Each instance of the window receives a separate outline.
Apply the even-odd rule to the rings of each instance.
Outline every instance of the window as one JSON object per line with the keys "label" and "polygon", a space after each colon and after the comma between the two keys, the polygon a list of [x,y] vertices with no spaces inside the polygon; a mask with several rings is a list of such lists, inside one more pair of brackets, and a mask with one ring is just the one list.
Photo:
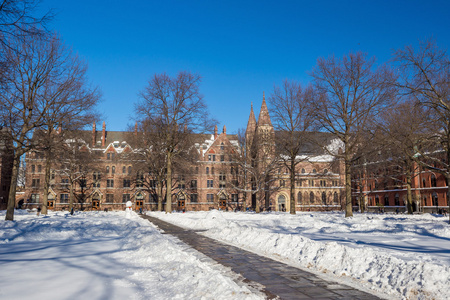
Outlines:
{"label": "window", "polygon": [[101,174],[98,172],[94,172],[93,175],[93,180],[96,181],[101,179]]}
{"label": "window", "polygon": [[334,192],[333,198],[333,202],[336,204],[340,203],[339,202],[338,192],[337,194],[337,192]]}
{"label": "window", "polygon": [[384,197],[384,204],[385,206],[389,206],[389,198],[388,194],[385,194]]}
{"label": "window", "polygon": [[223,150],[224,150],[224,143],[221,143],[220,149]]}
{"label": "window", "polygon": [[215,174],[214,167],[211,167],[211,174],[214,175]]}
{"label": "window", "polygon": [[215,155],[212,155],[212,161],[215,161]]}
{"label": "window", "polygon": [[80,179],[79,181],[79,185],[81,188],[85,188],[86,186],[86,179]]}
{"label": "window", "polygon": [[320,186],[322,187],[326,187],[326,180],[320,180]]}
{"label": "window", "polygon": [[220,161],[222,162],[226,159],[224,158],[225,156],[224,155],[220,155]]}
{"label": "window", "polygon": [[399,194],[397,193],[396,192],[394,200],[395,202],[395,206],[399,206],[400,204],[399,198]]}
{"label": "window", "polygon": [[304,168],[302,168],[301,173],[304,174],[306,172]]}
{"label": "window", "polygon": [[285,187],[285,180],[280,180],[279,184],[281,188],[282,187]]}
{"label": "window", "polygon": [[199,172],[199,168],[197,167],[195,167],[195,173],[198,174]]}
{"label": "window", "polygon": [[213,188],[213,180],[207,180],[207,187],[209,188]]}
{"label": "window", "polygon": [[297,197],[297,204],[299,204],[299,206],[302,202],[302,193],[300,192],[298,192]]}
{"label": "window", "polygon": [[127,167],[123,166],[122,171],[123,175],[124,174],[126,173],[126,168]]}
{"label": "window", "polygon": [[107,179],[107,188],[113,188],[114,186],[114,180],[112,179]]}
{"label": "window", "polygon": [[226,175],[223,173],[222,172],[219,176],[219,180],[224,181],[226,180]]}
{"label": "window", "polygon": [[106,166],[106,173],[109,174],[110,167],[108,166]]}
{"label": "window", "polygon": [[31,165],[31,172],[34,173],[35,173],[35,165]]}
{"label": "window", "polygon": [[122,202],[125,203],[128,201],[130,201],[130,194],[123,194],[123,197]]}
{"label": "window", "polygon": [[109,203],[113,203],[114,201],[114,194],[106,194],[106,202]]}
{"label": "window", "polygon": [[309,180],[309,185],[310,187],[314,187],[314,180]]}
{"label": "window", "polygon": [[314,193],[312,192],[311,191],[309,196],[310,198],[310,203],[314,203]]}
{"label": "window", "polygon": [[38,165],[38,173],[41,173],[42,171],[42,166],[40,165]]}
{"label": "window", "polygon": [[338,181],[337,180],[333,180],[332,182],[332,186],[338,186]]}
{"label": "window", "polygon": [[238,194],[231,194],[231,202],[238,202]]}
{"label": "window", "polygon": [[207,202],[214,202],[214,194],[207,194]]}
{"label": "window", "polygon": [[316,169],[313,169],[313,171],[311,171],[315,174],[316,173]]}
{"label": "window", "polygon": [[34,188],[38,188],[40,185],[40,179],[32,179],[32,187]]}
{"label": "window", "polygon": [[326,202],[326,193],[324,192],[322,192],[322,201],[324,205],[328,204]]}
{"label": "window", "polygon": [[128,174],[131,174],[131,171],[132,169],[130,165],[128,168]]}
{"label": "window", "polygon": [[324,169],[323,173],[326,174],[328,173],[328,169]]}
{"label": "window", "polygon": [[208,155],[208,161],[212,161],[212,155]]}
{"label": "window", "polygon": [[55,173],[53,170],[51,173],[51,179],[54,180],[55,178]]}
{"label": "window", "polygon": [[191,203],[197,203],[198,201],[198,194],[196,193],[194,193],[190,195],[190,199]]}
{"label": "window", "polygon": [[296,186],[298,187],[302,187],[302,184],[303,180],[302,179],[298,179],[297,181],[296,179]]}
{"label": "window", "polygon": [[142,172],[140,170],[136,176],[136,187],[141,188],[143,187],[144,181],[144,176]]}
{"label": "window", "polygon": [[437,186],[437,182],[436,177],[433,173],[431,176],[431,187],[435,187]]}
{"label": "window", "polygon": [[65,178],[61,179],[61,184],[62,188],[68,188],[69,183],[69,179],[68,178]]}
{"label": "window", "polygon": [[222,182],[219,183],[219,188],[223,189],[226,188],[226,184]]}
{"label": "window", "polygon": [[60,194],[60,203],[69,203],[69,194],[63,193],[65,194]]}
{"label": "window", "polygon": [[197,180],[191,180],[191,188],[196,189],[197,187]]}
{"label": "window", "polygon": [[379,197],[377,194],[375,197],[375,204],[377,205],[381,204],[379,202]]}
{"label": "window", "polygon": [[112,166],[112,174],[115,174],[115,166]]}
{"label": "window", "polygon": [[125,188],[129,188],[131,186],[131,182],[130,179],[123,179],[123,187]]}
{"label": "window", "polygon": [[156,180],[150,180],[149,183],[149,187],[154,189],[155,187],[156,189]]}
{"label": "window", "polygon": [[206,167],[206,174],[209,175],[209,167]]}
{"label": "window", "polygon": [[432,205],[434,206],[438,206],[438,196],[436,192],[433,192],[432,197]]}
{"label": "window", "polygon": [[30,199],[31,203],[39,203],[39,194],[31,194],[31,198]]}
{"label": "window", "polygon": [[179,184],[178,182],[178,189],[185,189],[185,183],[184,182],[180,182]]}
{"label": "window", "polygon": [[422,180],[422,187],[426,187],[426,181],[424,177]]}

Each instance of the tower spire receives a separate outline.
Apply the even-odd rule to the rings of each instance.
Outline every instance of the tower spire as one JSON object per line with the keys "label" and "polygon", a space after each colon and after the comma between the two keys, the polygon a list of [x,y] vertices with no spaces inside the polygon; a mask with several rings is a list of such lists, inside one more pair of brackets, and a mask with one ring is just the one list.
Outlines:
{"label": "tower spire", "polygon": [[270,117],[265,99],[265,94],[263,91],[263,99],[260,112],[258,119],[258,126],[263,126],[265,125],[272,126],[271,122]]}

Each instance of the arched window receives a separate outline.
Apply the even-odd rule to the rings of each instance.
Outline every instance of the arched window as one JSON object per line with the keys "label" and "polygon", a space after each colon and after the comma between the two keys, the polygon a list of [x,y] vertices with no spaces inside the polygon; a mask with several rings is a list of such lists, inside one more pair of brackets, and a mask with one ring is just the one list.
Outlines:
{"label": "arched window", "polygon": [[334,192],[333,201],[336,205],[337,204],[339,203],[338,193],[336,192]]}
{"label": "arched window", "polygon": [[316,169],[313,169],[312,173],[313,172],[315,174],[317,172]]}
{"label": "arched window", "polygon": [[379,195],[376,195],[375,198],[375,204],[377,205],[381,204],[379,202]]}
{"label": "arched window", "polygon": [[314,203],[314,193],[312,192],[311,191],[309,196],[310,198],[310,203]]}
{"label": "arched window", "polygon": [[424,177],[422,180],[422,187],[426,187],[426,180]]}
{"label": "arched window", "polygon": [[396,193],[394,198],[395,206],[400,206],[399,195],[400,194]]}
{"label": "arched window", "polygon": [[127,167],[123,166],[122,171],[123,175],[124,174],[126,173],[126,168]]}
{"label": "arched window", "polygon": [[211,174],[214,175],[215,173],[214,167],[211,167]]}
{"label": "arched window", "polygon": [[206,174],[209,175],[209,167],[206,167]]}
{"label": "arched window", "polygon": [[304,168],[302,168],[301,173],[304,174],[306,172]]}
{"label": "arched window", "polygon": [[110,167],[108,166],[106,166],[106,173],[109,174],[109,171]]}
{"label": "arched window", "polygon": [[112,174],[115,174],[115,166],[112,166]]}
{"label": "arched window", "polygon": [[326,193],[324,192],[322,192],[322,201],[324,205],[328,204],[326,202]]}
{"label": "arched window", "polygon": [[389,202],[389,198],[388,194],[385,194],[384,197],[384,204],[385,206],[389,206],[390,205]]}
{"label": "arched window", "polygon": [[328,169],[324,169],[323,173],[326,174],[328,173]]}
{"label": "arched window", "polygon": [[298,192],[297,197],[297,203],[299,206],[302,202],[302,193],[300,192]]}
{"label": "arched window", "polygon": [[438,206],[438,196],[436,192],[433,192],[432,197],[432,205],[434,206]]}
{"label": "arched window", "polygon": [[279,195],[278,198],[278,211],[286,211],[286,197],[283,195]]}
{"label": "arched window", "polygon": [[433,173],[431,176],[431,187],[435,187],[437,186],[436,177]]}
{"label": "arched window", "polygon": [[132,169],[130,165],[128,168],[128,174],[131,174],[131,171]]}

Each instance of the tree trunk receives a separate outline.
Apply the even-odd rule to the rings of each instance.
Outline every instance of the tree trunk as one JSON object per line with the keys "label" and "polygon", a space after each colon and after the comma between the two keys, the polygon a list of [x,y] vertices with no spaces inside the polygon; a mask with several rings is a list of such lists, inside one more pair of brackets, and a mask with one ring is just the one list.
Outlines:
{"label": "tree trunk", "polygon": [[295,156],[293,159],[291,156],[290,167],[290,214],[296,214],[295,205]]}
{"label": "tree trunk", "polygon": [[350,161],[346,156],[345,163],[345,217],[352,217],[353,215],[352,208],[351,187],[351,168]]}
{"label": "tree trunk", "polygon": [[13,162],[10,187],[8,198],[7,209],[6,213],[5,220],[9,221],[13,221],[14,219],[15,198],[18,175],[19,170],[20,166],[20,155],[16,154],[15,154]]}
{"label": "tree trunk", "polygon": [[260,213],[260,207],[262,202],[261,198],[263,197],[260,195],[264,193],[261,190],[257,192],[257,198],[255,210],[256,213]]}
{"label": "tree trunk", "polygon": [[69,211],[71,212],[74,206],[74,196],[73,185],[73,181],[70,185],[69,190]]}
{"label": "tree trunk", "polygon": [[41,210],[41,213],[45,215],[47,214],[48,202],[48,197],[50,185],[50,162],[49,153],[46,153],[45,170],[44,179],[43,194],[43,198]]}
{"label": "tree trunk", "polygon": [[157,211],[163,211],[163,199],[162,195],[163,191],[163,187],[162,183],[158,180],[156,190],[157,188],[157,203],[158,201],[157,207]]}
{"label": "tree trunk", "polygon": [[413,203],[411,187],[412,177],[410,172],[409,169],[406,173],[406,177],[407,193],[407,208],[408,214],[413,214]]}
{"label": "tree trunk", "polygon": [[167,154],[167,165],[166,182],[167,180],[166,189],[166,207],[165,211],[171,213],[172,211],[172,197],[171,193],[172,181],[172,155],[169,151]]}

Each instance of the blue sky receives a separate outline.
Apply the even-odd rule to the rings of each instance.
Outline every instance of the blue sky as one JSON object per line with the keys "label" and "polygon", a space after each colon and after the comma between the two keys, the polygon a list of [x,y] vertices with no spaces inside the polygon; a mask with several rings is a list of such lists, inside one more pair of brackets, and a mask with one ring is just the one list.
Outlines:
{"label": "blue sky", "polygon": [[308,73],[315,65],[318,57],[339,56],[361,50],[377,58],[380,63],[387,61],[394,50],[430,37],[434,38],[440,47],[448,49],[450,42],[450,1],[384,1],[346,0],[292,1],[180,1],[162,0],[156,1],[76,0],[43,0],[40,6],[43,11],[52,7],[57,14],[50,27],[59,33],[66,43],[89,63],[88,75],[92,83],[100,87],[103,93],[103,100],[99,108],[106,123],[107,130],[125,130],[134,116],[134,103],[138,101],[138,92],[143,90],[151,76],[165,72],[172,76],[183,70],[200,74],[203,78],[201,88],[211,115],[219,121],[219,128],[226,124],[228,133],[236,133],[239,128],[245,129],[252,101],[257,115],[261,104],[263,91],[268,95],[285,79],[297,80],[306,85],[310,80]]}

